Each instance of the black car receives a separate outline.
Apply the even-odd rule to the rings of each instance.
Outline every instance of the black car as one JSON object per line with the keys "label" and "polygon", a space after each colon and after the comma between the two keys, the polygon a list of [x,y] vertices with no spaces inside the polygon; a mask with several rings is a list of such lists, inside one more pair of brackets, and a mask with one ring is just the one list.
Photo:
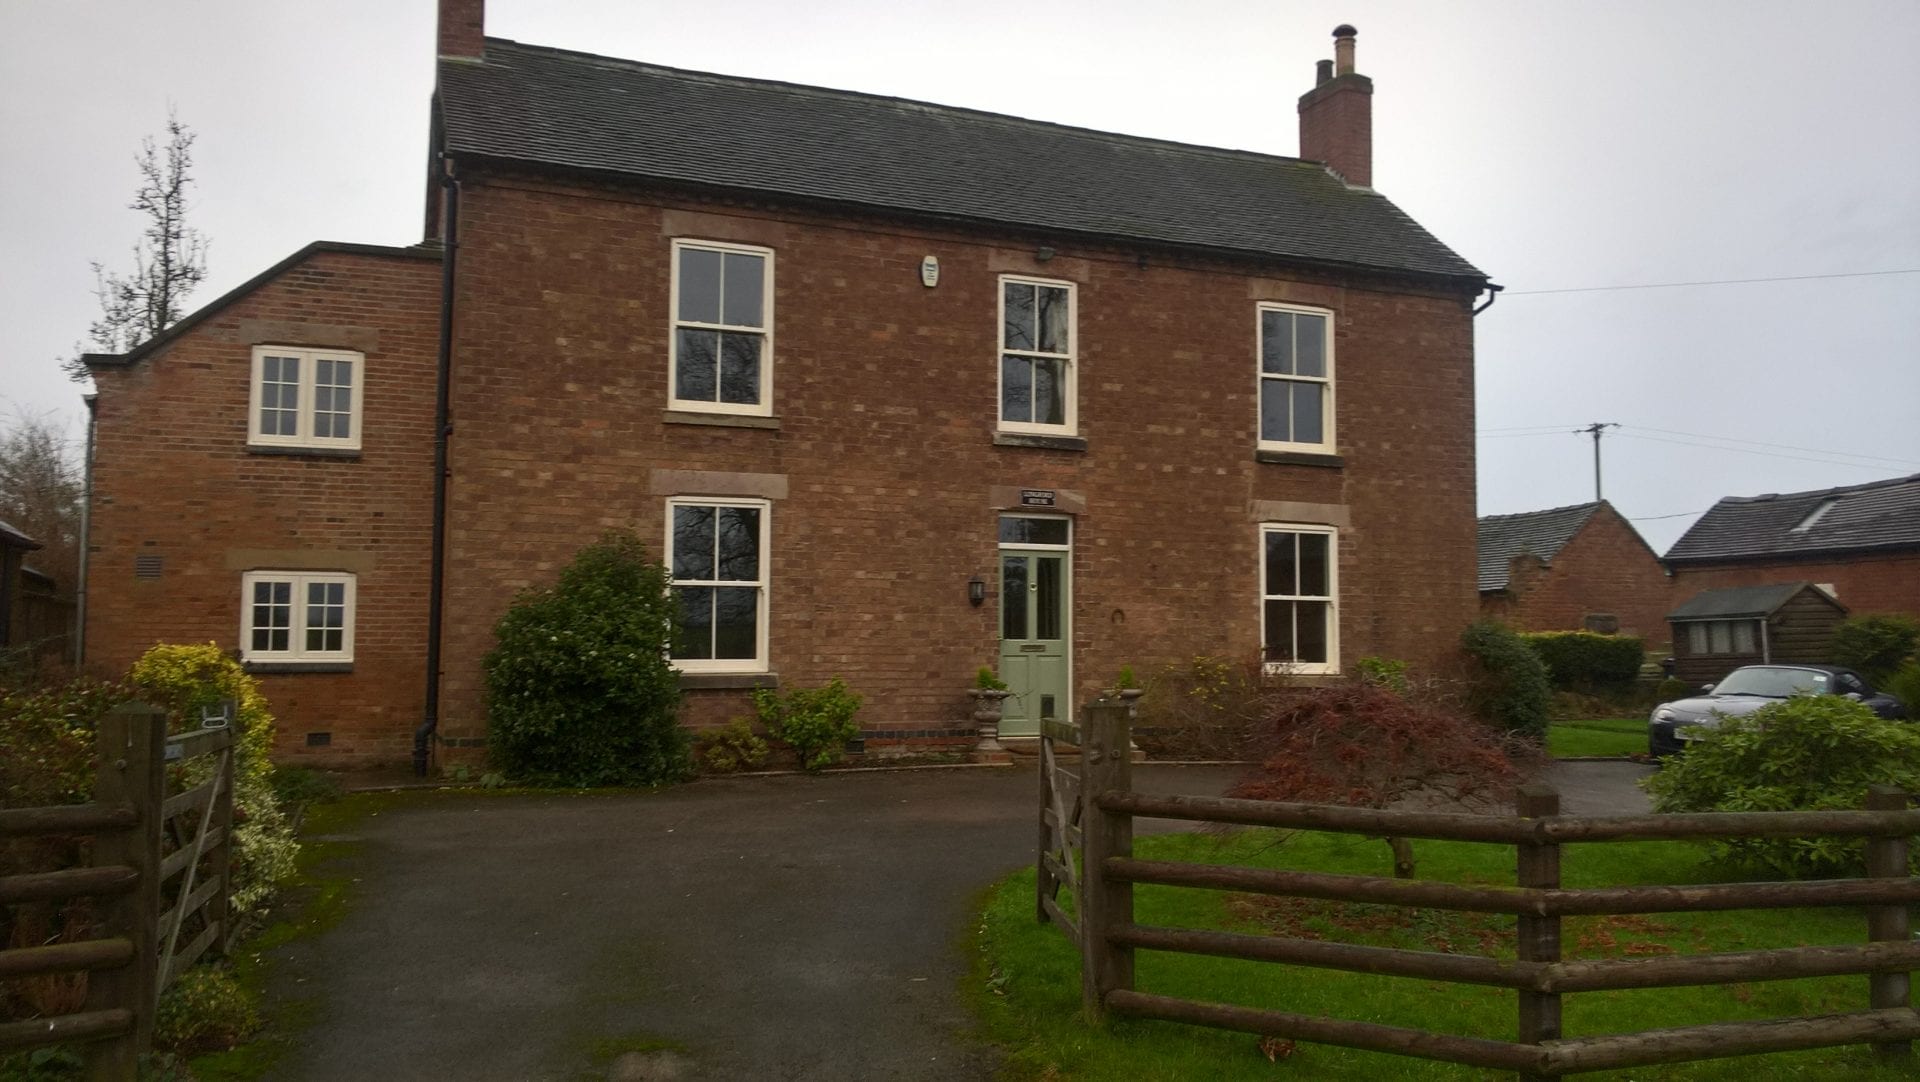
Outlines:
{"label": "black car", "polygon": [[1882,718],[1899,719],[1907,717],[1904,705],[1895,697],[1875,691],[1856,671],[1838,666],[1805,664],[1744,666],[1735,670],[1717,684],[1704,687],[1701,695],[1656,706],[1649,719],[1649,753],[1656,759],[1683,751],[1689,741],[1716,724],[1719,716],[1742,716],[1797,694],[1836,694],[1865,704]]}

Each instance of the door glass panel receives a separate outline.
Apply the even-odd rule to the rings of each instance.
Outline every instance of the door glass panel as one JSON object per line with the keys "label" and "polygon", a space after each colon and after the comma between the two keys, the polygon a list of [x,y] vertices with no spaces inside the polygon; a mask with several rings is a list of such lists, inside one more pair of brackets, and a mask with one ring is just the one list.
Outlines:
{"label": "door glass panel", "polygon": [[1040,557],[1035,559],[1036,583],[1036,640],[1058,640],[1063,638],[1062,629],[1062,559],[1055,557]]}
{"label": "door glass panel", "polygon": [[1001,594],[1003,614],[1003,639],[1024,640],[1028,638],[1028,557],[1006,555],[1002,560],[1003,569]]}
{"label": "door glass panel", "polygon": [[1069,524],[1066,519],[1054,518],[1031,518],[1015,516],[1003,516],[999,522],[999,541],[1003,544],[1067,545],[1069,541]]}

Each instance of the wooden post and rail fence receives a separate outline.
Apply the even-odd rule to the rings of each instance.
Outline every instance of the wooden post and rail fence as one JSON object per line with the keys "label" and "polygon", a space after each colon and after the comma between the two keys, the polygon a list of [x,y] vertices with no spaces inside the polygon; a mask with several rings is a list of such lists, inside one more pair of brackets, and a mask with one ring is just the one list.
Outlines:
{"label": "wooden post and rail fence", "polygon": [[[91,899],[94,938],[0,951],[0,981],[86,972],[86,1001],[82,1010],[53,1017],[0,1022],[0,1052],[63,1043],[82,1045],[92,1080],[115,1082],[136,1078],[138,1058],[150,1046],[158,994],[209,949],[224,952],[231,927],[229,910],[234,736],[230,723],[168,737],[165,711],[141,704],[125,704],[103,717],[97,732],[98,770],[93,801],[78,805],[0,809],[0,839],[89,837],[90,861],[84,866],[0,877],[0,904],[14,905]],[[170,776],[186,784],[183,791],[169,793]]]}
{"label": "wooden post and rail fence", "polygon": [[[1909,907],[1920,901],[1920,879],[1909,874],[1909,840],[1920,831],[1920,814],[1896,788],[1874,787],[1864,810],[1589,817],[1561,815],[1557,793],[1540,785],[1521,789],[1515,818],[1444,812],[1385,810],[1193,796],[1154,796],[1131,791],[1128,707],[1103,700],[1085,708],[1082,725],[1046,721],[1042,732],[1037,918],[1060,926],[1082,953],[1083,1011],[1093,1024],[1113,1015],[1172,1021],[1516,1072],[1525,1080],[1662,1063],[1865,1043],[1884,1059],[1908,1059],[1920,1022],[1910,1000],[1909,971],[1920,967],[1920,944],[1912,936]],[[1143,949],[1514,989],[1518,992],[1517,1041],[1445,1034],[1407,1027],[1176,998],[1135,988],[1134,954]],[[1516,958],[1506,959],[1207,930],[1143,926],[1134,921],[1133,892],[1138,883],[1517,916]],[[1135,816],[1352,834],[1492,843],[1514,847],[1518,882],[1511,889],[1378,877],[1135,859],[1131,848]],[[1567,889],[1559,881],[1562,844],[1681,839],[1798,837],[1810,834],[1866,838],[1868,875],[1858,879]],[[1855,946],[1813,946],[1652,958],[1563,961],[1560,925],[1564,917],[1806,907],[1864,907],[1869,943]],[[1569,1039],[1561,1034],[1561,998],[1576,992],[1672,987],[1864,974],[1867,1009],[1822,1016],[1719,1023]],[[1080,750],[1077,775],[1059,749],[1067,743]],[[1072,913],[1059,899],[1063,889],[1073,895]]]}

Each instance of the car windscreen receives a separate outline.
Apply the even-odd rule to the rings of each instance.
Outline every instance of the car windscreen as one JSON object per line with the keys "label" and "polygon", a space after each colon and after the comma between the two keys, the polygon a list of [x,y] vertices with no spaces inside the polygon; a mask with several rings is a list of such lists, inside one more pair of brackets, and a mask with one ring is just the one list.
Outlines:
{"label": "car windscreen", "polygon": [[1824,694],[1831,691],[1831,674],[1814,670],[1794,668],[1751,667],[1736,670],[1712,690],[1714,695],[1749,695],[1776,698],[1786,698],[1795,694]]}

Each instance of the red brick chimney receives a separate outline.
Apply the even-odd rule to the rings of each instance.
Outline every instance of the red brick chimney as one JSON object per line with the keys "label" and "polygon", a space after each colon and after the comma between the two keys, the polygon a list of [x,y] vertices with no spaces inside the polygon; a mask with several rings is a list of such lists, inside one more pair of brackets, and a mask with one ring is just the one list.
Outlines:
{"label": "red brick chimney", "polygon": [[1354,44],[1357,30],[1344,24],[1334,29],[1335,60],[1317,62],[1317,85],[1299,99],[1300,157],[1323,162],[1353,186],[1372,187],[1371,116],[1372,80],[1354,72]]}
{"label": "red brick chimney", "polygon": [[443,58],[460,58],[478,60],[484,57],[484,0],[438,0],[438,55]]}

